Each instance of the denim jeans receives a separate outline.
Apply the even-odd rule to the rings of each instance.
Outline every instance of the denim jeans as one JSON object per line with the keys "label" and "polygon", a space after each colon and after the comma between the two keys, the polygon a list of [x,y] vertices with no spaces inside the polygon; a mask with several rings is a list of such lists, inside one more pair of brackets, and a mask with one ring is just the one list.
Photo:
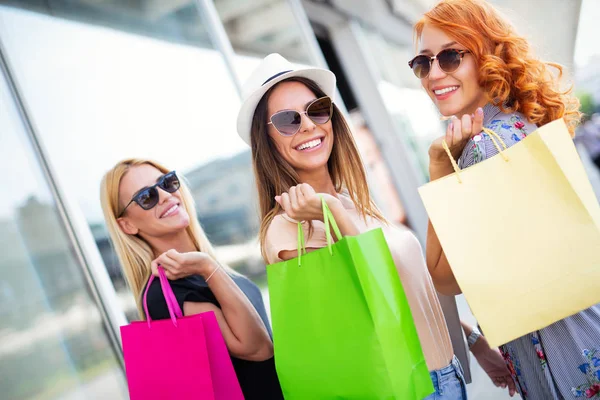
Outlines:
{"label": "denim jeans", "polygon": [[434,392],[423,400],[467,400],[466,385],[462,368],[458,360],[455,356],[451,363],[447,366],[441,369],[429,372],[436,392]]}

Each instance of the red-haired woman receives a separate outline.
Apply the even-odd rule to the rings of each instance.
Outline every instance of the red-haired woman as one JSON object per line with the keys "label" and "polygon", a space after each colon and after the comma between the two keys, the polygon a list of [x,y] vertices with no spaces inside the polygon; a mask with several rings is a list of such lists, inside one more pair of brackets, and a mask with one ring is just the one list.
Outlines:
{"label": "red-haired woman", "polygon": [[[561,90],[559,86],[563,68],[559,65],[541,62],[532,56],[527,40],[517,34],[511,25],[492,6],[481,0],[443,0],[427,13],[415,26],[418,55],[408,63],[443,116],[453,117],[445,134],[430,146],[430,177],[434,180],[454,172],[451,163],[441,144],[444,138],[463,169],[498,154],[488,134],[482,133],[483,126],[499,134],[508,146],[514,145],[540,126],[563,117],[572,134],[580,118],[579,103],[568,90]],[[501,349],[522,397],[535,400],[586,398],[600,398],[600,305],[596,305],[577,314],[503,345]],[[440,292],[450,295],[461,292],[434,230],[430,223],[427,240],[427,263],[435,285]],[[514,204],[505,204],[508,209],[528,200],[524,193],[522,198],[516,196]],[[553,76],[550,67],[559,73]],[[528,238],[522,238],[525,246]],[[510,319],[510,315],[499,317]]]}

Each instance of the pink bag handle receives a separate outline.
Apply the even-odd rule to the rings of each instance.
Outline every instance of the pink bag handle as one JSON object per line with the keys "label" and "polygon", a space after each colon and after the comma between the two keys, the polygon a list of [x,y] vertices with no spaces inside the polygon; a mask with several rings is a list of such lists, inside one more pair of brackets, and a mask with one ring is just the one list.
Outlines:
{"label": "pink bag handle", "polygon": [[[164,267],[158,267],[160,284],[167,306],[173,325],[178,326],[177,322],[177,318],[182,318],[183,314],[170,285],[164,271]],[[148,291],[155,277],[152,274],[145,289],[143,300],[143,305],[147,320],[148,326],[150,329],[152,320],[151,318],[148,309],[147,297]]]}

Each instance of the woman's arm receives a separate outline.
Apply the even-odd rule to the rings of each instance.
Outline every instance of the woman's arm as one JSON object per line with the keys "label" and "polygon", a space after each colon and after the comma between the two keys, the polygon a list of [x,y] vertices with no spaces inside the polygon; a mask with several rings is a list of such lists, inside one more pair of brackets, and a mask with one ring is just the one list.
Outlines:
{"label": "woman's arm", "polygon": [[[510,372],[501,354],[497,348],[491,348],[488,343],[485,337],[481,334],[473,344],[469,344],[469,348],[479,364],[493,382],[495,386],[503,388],[508,388],[509,394],[512,398],[516,392],[516,386],[513,380]],[[472,334],[473,328],[468,324],[461,320],[461,325],[467,339]]]}
{"label": "woman's arm", "polygon": [[463,293],[458,284],[439,241],[439,239],[430,221],[428,225],[426,244],[426,262],[436,290],[442,294],[451,296]]}
{"label": "woman's arm", "polygon": [[209,287],[220,305],[220,308],[210,303],[184,302],[183,309],[184,315],[192,315],[210,311],[214,312],[229,351],[234,357],[254,361],[262,361],[273,357],[273,345],[264,324],[255,308],[237,285],[216,261],[206,253],[198,252],[180,253],[175,250],[170,250],[154,260],[152,264],[153,273],[156,272],[159,264],[165,268],[168,279],[177,279],[194,274],[202,275],[207,281]]}
{"label": "woman's arm", "polygon": [[[481,132],[483,124],[483,111],[479,108],[474,116],[465,115],[460,119],[454,117],[448,127],[446,135],[435,140],[429,150],[430,160],[429,169],[431,182],[454,172],[451,161],[442,144],[445,139],[453,158],[457,159],[472,136]],[[436,289],[441,293],[447,295],[457,295],[461,292],[434,228],[429,221],[426,242],[426,259],[428,268]]]}

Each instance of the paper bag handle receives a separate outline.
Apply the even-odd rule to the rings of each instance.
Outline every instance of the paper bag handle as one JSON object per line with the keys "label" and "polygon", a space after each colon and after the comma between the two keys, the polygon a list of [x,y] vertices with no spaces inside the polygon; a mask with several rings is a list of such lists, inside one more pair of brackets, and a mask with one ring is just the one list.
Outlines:
{"label": "paper bag handle", "polygon": [[[171,319],[174,325],[177,326],[177,318],[182,318],[183,314],[170,285],[167,278],[163,267],[159,266],[158,269],[160,283],[163,295],[164,296]],[[152,319],[151,318],[148,310],[147,295],[150,287],[155,277],[151,275],[145,290],[143,300],[143,304],[149,329],[150,328]]]}
{"label": "paper bag handle", "polygon": [[[332,246],[333,244],[333,240],[331,232],[332,227],[338,241],[343,237],[335,220],[333,215],[328,206],[324,198],[321,195],[321,200],[324,220],[325,230],[327,242],[328,249],[330,254],[333,254]],[[301,266],[301,258],[303,254],[306,254],[305,240],[304,233],[302,226],[302,222],[297,222],[298,232],[298,243],[297,247],[298,257],[298,266]]]}
{"label": "paper bag handle", "polygon": [[[484,127],[482,130],[489,135],[492,142],[504,160],[505,161],[509,161],[508,156],[507,157],[503,150],[507,150],[507,146],[500,136],[496,133],[489,129]],[[462,180],[460,174],[461,169],[459,167],[456,161],[452,155],[446,142],[444,138],[442,145],[448,156],[449,157],[457,177],[458,182],[462,184]],[[497,141],[501,143],[503,148],[501,149]]]}

